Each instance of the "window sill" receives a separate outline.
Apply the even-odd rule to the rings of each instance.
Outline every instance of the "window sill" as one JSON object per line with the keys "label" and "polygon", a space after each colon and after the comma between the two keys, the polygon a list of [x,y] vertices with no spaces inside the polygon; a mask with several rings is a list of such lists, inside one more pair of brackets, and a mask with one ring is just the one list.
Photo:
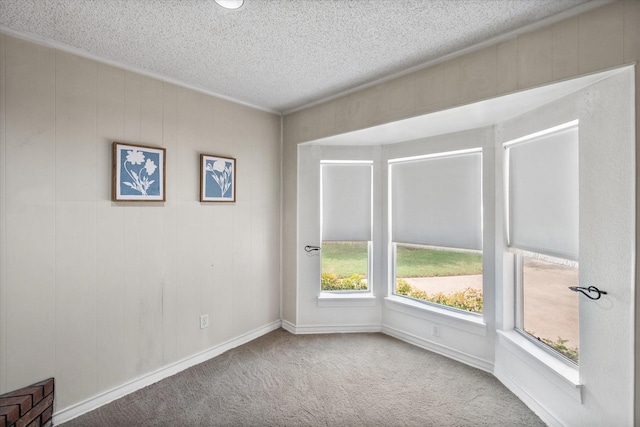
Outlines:
{"label": "window sill", "polygon": [[482,336],[486,336],[487,332],[487,327],[481,315],[469,313],[464,313],[421,303],[410,299],[393,295],[385,298],[385,308],[415,317],[451,327],[467,332]]}
{"label": "window sill", "polygon": [[344,293],[322,292],[317,299],[318,307],[359,307],[374,306],[376,303],[376,297],[370,293],[363,294],[359,293]]}
{"label": "window sill", "polygon": [[514,330],[506,331],[497,330],[497,332],[500,342],[504,344],[504,347],[565,392],[575,400],[582,404],[582,386],[579,381],[579,371],[577,367],[573,367],[562,361],[553,355],[534,344]]}

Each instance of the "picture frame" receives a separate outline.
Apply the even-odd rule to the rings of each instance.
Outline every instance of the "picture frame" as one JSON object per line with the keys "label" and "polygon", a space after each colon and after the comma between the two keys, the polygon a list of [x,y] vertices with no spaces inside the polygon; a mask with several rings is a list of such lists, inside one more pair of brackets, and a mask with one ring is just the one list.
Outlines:
{"label": "picture frame", "polygon": [[200,202],[236,202],[236,179],[237,175],[236,162],[236,158],[205,154],[200,154],[200,161],[201,168],[200,179]]}
{"label": "picture frame", "polygon": [[166,161],[166,148],[124,143],[113,141],[113,168],[112,201],[151,201],[164,202],[166,198],[165,186],[166,175],[165,171]]}

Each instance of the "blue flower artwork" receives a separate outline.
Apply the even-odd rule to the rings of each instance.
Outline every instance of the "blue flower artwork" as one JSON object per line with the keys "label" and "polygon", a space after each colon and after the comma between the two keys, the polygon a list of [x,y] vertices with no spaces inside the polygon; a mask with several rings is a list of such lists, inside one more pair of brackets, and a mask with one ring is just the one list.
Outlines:
{"label": "blue flower artwork", "polygon": [[151,147],[133,146],[114,143],[114,160],[116,167],[114,187],[114,200],[149,200],[164,201],[164,149],[156,149]]}
{"label": "blue flower artwork", "polygon": [[202,177],[201,186],[201,201],[227,201],[231,202],[235,201],[235,159],[205,155],[201,155],[202,168],[201,173]]}

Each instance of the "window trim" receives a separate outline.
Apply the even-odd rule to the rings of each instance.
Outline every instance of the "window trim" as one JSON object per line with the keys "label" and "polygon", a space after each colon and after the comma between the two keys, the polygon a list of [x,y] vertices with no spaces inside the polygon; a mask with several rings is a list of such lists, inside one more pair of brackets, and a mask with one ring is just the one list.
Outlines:
{"label": "window trim", "polygon": [[322,252],[320,253],[321,275],[319,299],[320,297],[324,300],[329,300],[331,295],[335,298],[347,298],[351,295],[362,296],[373,293],[373,281],[372,277],[373,269],[372,261],[373,257],[373,240],[369,240],[367,246],[367,290],[322,290]]}
{"label": "window trim", "polygon": [[523,248],[517,245],[513,246],[510,213],[511,202],[510,197],[510,149],[556,133],[575,128],[579,133],[580,125],[579,118],[564,123],[519,137],[502,143],[503,153],[503,207],[505,242],[505,253],[513,254],[513,317],[513,329],[506,331],[498,330],[499,335],[509,339],[504,341],[510,343],[511,347],[515,348],[549,367],[571,383],[578,385],[578,374],[579,364],[574,362],[558,351],[537,339],[524,330],[524,257],[532,258],[572,268],[579,269],[579,261],[558,256],[547,253],[537,252]]}
{"label": "window trim", "polygon": [[[365,165],[370,166],[371,172],[370,185],[371,203],[369,217],[370,215],[370,236],[367,247],[367,290],[322,290],[322,252],[320,252],[320,277],[318,301],[318,307],[333,306],[350,306],[359,298],[363,300],[356,305],[375,305],[375,300],[372,302],[368,300],[373,296],[373,267],[372,262],[374,254],[373,242],[374,238],[374,217],[375,195],[374,191],[375,171],[375,161],[372,159],[319,159],[320,175],[320,201],[319,205],[320,209],[320,243],[321,247],[323,243],[323,209],[322,168],[323,165]],[[349,303],[339,302],[337,301],[345,301]]]}
{"label": "window trim", "polygon": [[[398,245],[410,246],[414,245],[420,247],[438,250],[449,250],[453,252],[458,252],[479,253],[484,257],[483,251],[471,250],[459,248],[446,248],[424,245],[419,245],[410,243],[390,242],[391,261],[390,270],[392,279],[391,284],[390,294],[397,297],[407,299],[424,305],[459,313],[482,317],[484,313],[477,313],[455,307],[416,298],[400,294],[396,293],[397,283],[396,267],[397,251]],[[484,294],[484,267],[482,275],[483,277],[483,296]],[[445,277],[457,277],[455,276],[442,276]]]}
{"label": "window trim", "polygon": [[583,404],[582,393],[583,385],[579,379],[579,370],[577,366],[570,366],[564,363],[555,356],[550,354],[528,339],[523,336],[513,328],[512,330],[496,330],[499,341],[505,345],[501,346],[520,359],[535,371],[539,373],[546,378],[572,398],[578,402]]}
{"label": "window trim", "polygon": [[317,307],[364,307],[375,306],[377,303],[377,298],[371,292],[363,291],[356,291],[359,292],[368,292],[366,293],[356,293],[352,292],[344,293],[336,293],[339,292],[345,292],[343,291],[331,291],[333,292],[323,291],[317,298]]}
{"label": "window trim", "polygon": [[[473,154],[480,154],[480,218],[480,235],[482,248],[478,252],[482,254],[484,260],[484,153],[484,149],[481,145],[476,147],[447,151],[386,159],[387,175],[387,210],[388,244],[387,254],[389,270],[389,277],[388,296],[384,300],[392,303],[387,306],[393,310],[395,303],[401,303],[409,307],[419,308],[456,319],[462,319],[476,324],[479,318],[481,323],[484,327],[485,331],[481,335],[486,335],[486,325],[484,321],[484,308],[482,313],[476,313],[445,305],[417,299],[396,293],[397,280],[396,273],[397,244],[414,244],[409,243],[394,242],[392,233],[393,227],[392,202],[392,180],[391,167],[397,164],[442,158],[442,159]],[[477,251],[461,248],[445,248],[455,250],[476,252]],[[483,260],[482,285],[482,291],[484,296],[484,264]],[[411,315],[415,314],[409,310],[404,312]],[[421,244],[420,246],[430,246]]]}
{"label": "window trim", "polygon": [[514,331],[543,351],[555,358],[560,362],[570,367],[578,369],[579,364],[570,359],[560,352],[536,338],[525,330],[524,319],[524,257],[534,258],[567,267],[578,268],[578,262],[570,260],[558,258],[532,252],[519,250],[510,250],[514,255],[514,281],[515,291],[514,312],[515,316],[514,323]]}

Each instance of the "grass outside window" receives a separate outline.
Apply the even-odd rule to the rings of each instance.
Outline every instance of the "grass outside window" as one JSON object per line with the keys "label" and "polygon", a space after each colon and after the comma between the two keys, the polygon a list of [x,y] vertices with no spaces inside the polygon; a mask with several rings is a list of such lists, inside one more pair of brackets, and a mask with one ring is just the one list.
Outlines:
{"label": "grass outside window", "polygon": [[322,243],[322,266],[321,291],[364,291],[368,290],[369,249],[369,242],[328,242],[326,241]]}
{"label": "grass outside window", "polygon": [[395,264],[396,280],[395,294],[404,296],[475,313],[482,313],[483,307],[482,280],[482,253],[458,250],[437,249],[412,245],[396,244]]}
{"label": "grass outside window", "polygon": [[[482,275],[482,255],[478,253],[444,250],[404,245],[397,245],[396,260],[396,293],[408,297],[440,304],[477,313],[482,313],[482,288],[449,289],[443,284],[436,292],[429,292],[409,283],[413,279],[419,279],[458,276]],[[322,272],[321,287],[322,291],[368,291],[368,252],[369,242],[322,242]]]}
{"label": "grass outside window", "polygon": [[424,248],[413,246],[397,245],[396,256],[396,278],[430,277],[458,276],[467,275],[474,275],[482,273],[482,254],[471,252],[464,252],[449,250],[441,250],[430,248]]}

